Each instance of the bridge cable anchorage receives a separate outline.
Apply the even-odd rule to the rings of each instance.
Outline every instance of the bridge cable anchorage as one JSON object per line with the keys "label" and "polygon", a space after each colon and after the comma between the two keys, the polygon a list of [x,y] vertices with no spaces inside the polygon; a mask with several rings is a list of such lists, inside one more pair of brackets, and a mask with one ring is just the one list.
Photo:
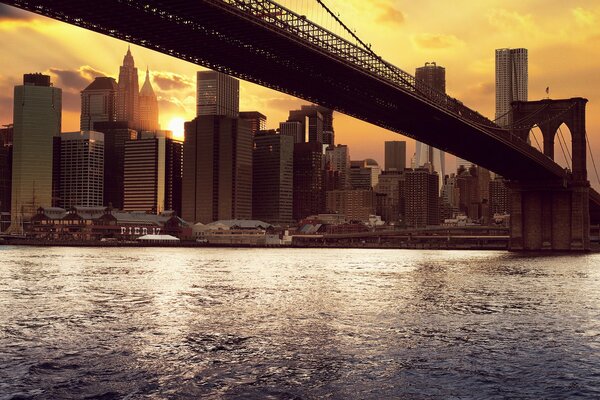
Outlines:
{"label": "bridge cable anchorage", "polygon": [[588,148],[590,153],[590,157],[592,161],[592,165],[593,165],[596,177],[599,184],[600,184],[600,177],[596,165],[589,138],[587,134],[587,132],[585,132],[585,136]]}

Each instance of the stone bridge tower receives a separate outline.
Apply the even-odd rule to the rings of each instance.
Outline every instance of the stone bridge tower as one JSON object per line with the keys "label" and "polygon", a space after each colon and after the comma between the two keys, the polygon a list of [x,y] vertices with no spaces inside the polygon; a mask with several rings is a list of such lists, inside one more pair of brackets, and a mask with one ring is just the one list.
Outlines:
{"label": "stone bridge tower", "polygon": [[509,185],[511,190],[511,217],[510,250],[530,250],[583,251],[590,250],[590,222],[589,199],[590,185],[587,179],[586,150],[585,110],[587,99],[581,98],[558,100],[546,100],[512,103],[512,133],[524,140],[528,138],[531,128],[538,126],[543,134],[543,153],[554,161],[554,141],[559,128],[563,123],[570,129],[572,144],[572,171],[566,171],[564,178],[556,181],[511,181]]}

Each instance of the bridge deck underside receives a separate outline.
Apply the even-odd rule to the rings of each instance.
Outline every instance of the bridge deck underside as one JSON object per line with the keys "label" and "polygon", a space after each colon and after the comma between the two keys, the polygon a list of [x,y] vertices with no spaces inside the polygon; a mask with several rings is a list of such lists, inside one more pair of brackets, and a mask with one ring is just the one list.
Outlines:
{"label": "bridge deck underside", "polygon": [[[359,68],[337,58],[334,53],[326,54],[303,40],[235,12],[218,2],[190,1],[146,1],[142,3],[112,0],[103,1],[102,7],[89,7],[88,1],[64,1],[5,1],[11,4],[143,46],[326,106],[379,126],[404,134],[471,161],[511,179],[556,179],[562,175],[562,170],[539,153],[504,132],[492,133],[471,124]],[[183,23],[168,15],[184,17],[194,23]],[[156,10],[166,12],[161,16]]]}
{"label": "bridge deck underside", "polygon": [[[214,1],[148,1],[144,2],[105,0],[101,7],[90,7],[87,1],[78,0],[56,1],[18,1],[2,1],[3,2],[130,42],[200,65],[207,67],[329,107],[357,118],[411,137],[471,161],[513,180],[556,180],[562,176],[562,169],[538,152],[504,132],[490,132],[461,119],[371,74],[336,57],[334,52],[327,54],[290,33],[283,32],[266,23],[261,23]],[[590,211],[592,223],[600,223],[600,194],[592,190],[590,194]],[[184,23],[168,15],[182,17],[194,23]]]}

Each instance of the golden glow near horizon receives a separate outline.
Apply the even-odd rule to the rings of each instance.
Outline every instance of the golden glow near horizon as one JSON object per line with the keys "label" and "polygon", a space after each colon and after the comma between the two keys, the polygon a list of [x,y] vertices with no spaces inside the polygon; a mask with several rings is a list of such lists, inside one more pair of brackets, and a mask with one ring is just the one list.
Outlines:
{"label": "golden glow near horizon", "polygon": [[[350,27],[383,58],[412,74],[417,66],[433,61],[446,68],[447,92],[493,120],[494,116],[494,49],[523,47],[529,49],[529,100],[546,98],[545,88],[550,87],[550,98],[588,97],[587,129],[596,158],[600,159],[600,38],[600,2],[593,0],[566,2],[559,0],[483,0],[476,2],[469,0],[457,0],[451,3],[428,0],[417,2],[394,0],[327,0],[326,4],[340,14],[341,19]],[[0,66],[0,125],[12,122],[12,88],[22,82],[22,73],[43,72],[50,74],[55,85],[63,89],[63,131],[77,130],[79,126],[80,91],[97,75],[116,76],[127,48],[127,43],[6,6],[0,8],[0,48],[8,61]],[[132,52],[142,80],[146,64],[151,66],[152,83],[159,100],[161,126],[167,129],[176,118],[190,120],[195,117],[195,73],[200,67],[132,44]],[[349,144],[352,159],[374,158],[383,164],[383,142],[387,140],[404,140],[402,136],[340,114],[335,113],[336,143]],[[286,119],[288,111],[307,102],[253,84],[241,82],[241,110],[258,110],[268,116],[267,127],[273,128]],[[414,151],[414,141],[408,139],[408,160]],[[598,187],[591,164],[589,178]],[[455,165],[451,155],[447,161],[450,169]]]}
{"label": "golden glow near horizon", "polygon": [[185,139],[184,138],[184,124],[186,121],[184,118],[180,117],[173,117],[169,122],[167,129],[173,132],[174,138],[181,140]]}

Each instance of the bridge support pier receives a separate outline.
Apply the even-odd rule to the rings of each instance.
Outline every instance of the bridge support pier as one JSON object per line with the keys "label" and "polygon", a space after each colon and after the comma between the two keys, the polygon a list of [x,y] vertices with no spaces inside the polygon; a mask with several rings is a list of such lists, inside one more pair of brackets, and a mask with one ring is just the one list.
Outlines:
{"label": "bridge support pier", "polygon": [[512,182],[509,184],[511,195],[511,223],[509,249],[515,251],[590,251],[589,182],[562,184],[552,184],[537,182]]}

